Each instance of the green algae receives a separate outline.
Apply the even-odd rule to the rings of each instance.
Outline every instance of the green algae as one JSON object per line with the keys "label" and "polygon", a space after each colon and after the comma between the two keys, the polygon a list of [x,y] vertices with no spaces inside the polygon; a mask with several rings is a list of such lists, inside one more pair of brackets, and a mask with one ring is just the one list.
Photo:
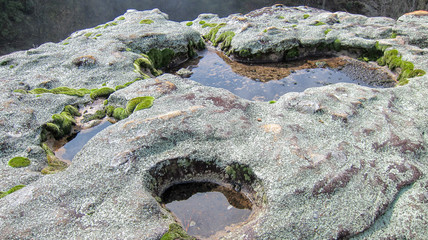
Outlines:
{"label": "green algae", "polygon": [[215,27],[219,24],[215,23],[206,23],[202,25],[202,28],[213,27]]}
{"label": "green algae", "polygon": [[2,198],[12,193],[21,189],[25,187],[25,185],[17,185],[11,188],[7,191],[5,192],[1,192],[0,190],[0,198]]}
{"label": "green algae", "polygon": [[324,31],[325,36],[326,35],[330,32],[332,31],[332,29],[328,29]]}
{"label": "green algae", "polygon": [[309,18],[311,16],[308,14],[304,14],[303,17],[305,19]]}
{"label": "green algae", "polygon": [[22,89],[17,89],[12,92],[14,92],[23,94],[27,94],[28,92],[26,90]]}
{"label": "green algae", "polygon": [[313,25],[315,26],[319,26],[326,25],[326,23],[320,21],[316,21]]}
{"label": "green algae", "polygon": [[198,24],[203,25],[207,23],[203,20],[202,20],[198,22],[200,23]]}
{"label": "green algae", "polygon": [[126,109],[129,112],[127,113],[132,113],[135,111],[136,111],[151,107],[153,105],[154,97],[148,96],[145,96],[141,97],[137,97],[130,100],[127,104]]}
{"label": "green algae", "polygon": [[100,110],[98,110],[93,114],[88,114],[84,115],[82,122],[84,123],[87,122],[94,120],[103,119],[106,115],[106,110],[104,109]]}
{"label": "green algae", "polygon": [[87,33],[83,35],[88,38],[94,33],[91,32]]}
{"label": "green algae", "polygon": [[294,59],[298,57],[299,57],[300,53],[298,48],[296,47],[294,48],[293,48],[287,51],[285,55],[286,60],[289,59]]}
{"label": "green algae", "polygon": [[144,19],[140,21],[140,24],[150,24],[154,23],[154,21],[150,19]]}
{"label": "green algae", "polygon": [[155,68],[158,69],[167,67],[174,57],[175,56],[175,52],[172,50],[167,48],[162,50],[156,49],[151,49],[147,54],[149,57]]}
{"label": "green algae", "polygon": [[111,88],[107,87],[103,87],[103,88],[98,89],[91,92],[90,95],[91,99],[106,98],[110,96],[111,94],[115,92],[115,90]]}
{"label": "green algae", "polygon": [[121,16],[123,17],[120,17],[116,20],[125,20],[125,17]]}
{"label": "green algae", "polygon": [[161,240],[196,240],[196,238],[189,235],[185,232],[181,226],[176,223],[173,223],[169,225],[169,229],[161,238]]}
{"label": "green algae", "polygon": [[134,71],[138,73],[143,76],[147,76],[144,72],[143,70],[149,70],[153,76],[158,76],[163,73],[162,72],[162,71],[156,69],[154,66],[153,62],[151,61],[149,56],[145,55],[142,56],[142,57],[135,60],[133,64],[135,69]]}
{"label": "green algae", "polygon": [[[61,113],[52,115],[52,120],[51,122],[47,122],[44,126],[44,130],[52,134],[53,135],[55,139],[59,139],[71,133],[72,127],[76,122],[74,118],[74,116],[80,116],[78,109],[70,105],[67,105]],[[42,131],[42,135],[47,134]],[[43,135],[42,139],[46,138]]]}
{"label": "green algae", "polygon": [[48,145],[44,143],[42,143],[41,147],[43,148],[46,154],[47,158],[47,162],[48,166],[47,166],[41,170],[41,173],[44,174],[54,174],[64,170],[68,167],[68,165],[55,156],[54,152],[50,149]]}
{"label": "green algae", "polygon": [[234,181],[238,182],[242,182],[244,181],[250,183],[254,178],[254,174],[250,167],[236,163],[234,164],[233,164],[226,166],[225,171],[225,172],[229,177],[231,179]]}
{"label": "green algae", "polygon": [[83,88],[79,89],[75,89],[67,87],[57,87],[59,88],[50,89],[52,90],[42,88],[38,88],[28,91],[28,93],[33,94],[42,94],[46,93],[59,94],[63,94],[73,96],[77,96],[82,97],[87,94],[91,94],[91,90]]}
{"label": "green algae", "polygon": [[408,84],[410,78],[418,77],[422,76],[426,74],[426,72],[420,69],[414,69],[414,64],[411,62],[402,60],[402,56],[399,52],[399,51],[395,49],[391,49],[393,50],[385,51],[383,56],[378,59],[377,58],[377,63],[382,66],[388,66],[391,70],[395,70],[400,69],[400,73],[397,79],[398,82],[397,85],[402,86]]}
{"label": "green algae", "polygon": [[15,157],[10,160],[9,159],[8,165],[15,168],[26,167],[30,165],[31,163],[31,162],[28,158],[24,157]]}
{"label": "green algae", "polygon": [[189,22],[188,23],[187,21],[186,26],[192,26],[193,24],[193,22],[191,21]]}
{"label": "green algae", "polygon": [[215,27],[212,28],[209,33],[203,36],[205,39],[210,41],[213,42],[215,41],[217,33],[218,33],[219,29],[227,25],[225,24],[227,23],[221,23],[219,24]]}
{"label": "green algae", "polygon": [[115,108],[112,115],[115,119],[120,120],[122,120],[130,116],[129,112],[127,110],[121,107],[117,107],[119,108]]}
{"label": "green algae", "polygon": [[220,48],[224,51],[229,49],[231,45],[232,40],[235,35],[235,33],[231,31],[227,31],[220,34],[220,36],[214,40],[213,44],[215,47],[218,46],[219,43],[221,43]]}

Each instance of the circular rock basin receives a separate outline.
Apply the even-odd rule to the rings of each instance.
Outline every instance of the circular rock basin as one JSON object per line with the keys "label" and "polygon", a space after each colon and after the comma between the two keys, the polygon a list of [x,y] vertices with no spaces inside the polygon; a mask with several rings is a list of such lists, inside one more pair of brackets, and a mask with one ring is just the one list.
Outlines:
{"label": "circular rock basin", "polygon": [[173,185],[164,192],[161,196],[162,202],[165,202],[165,207],[171,211],[182,225],[184,230],[190,235],[203,239],[209,239],[213,235],[229,226],[245,222],[251,214],[251,201],[241,193],[234,190],[214,183],[206,182],[193,182]]}
{"label": "circular rock basin", "polygon": [[292,92],[302,92],[307,88],[323,86],[342,82],[356,84],[369,87],[391,87],[396,84],[393,74],[386,68],[380,67],[373,63],[367,63],[348,57],[336,57],[309,59],[284,63],[260,64],[244,64],[232,61],[222,53],[210,48],[199,53],[200,57],[189,62],[182,66],[190,69],[193,73],[189,78],[204,85],[209,86],[227,89],[236,95],[249,100],[264,101],[276,100],[285,93]]}

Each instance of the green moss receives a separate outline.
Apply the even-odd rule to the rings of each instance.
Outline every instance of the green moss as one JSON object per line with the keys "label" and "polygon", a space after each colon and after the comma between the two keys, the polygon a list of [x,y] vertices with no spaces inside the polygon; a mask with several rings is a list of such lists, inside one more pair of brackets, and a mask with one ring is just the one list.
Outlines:
{"label": "green moss", "polygon": [[316,21],[314,25],[315,26],[327,25],[326,24],[326,23],[320,21]]}
{"label": "green moss", "polygon": [[231,31],[227,31],[220,34],[220,35],[213,43],[214,46],[218,46],[219,43],[221,43],[220,48],[225,51],[226,50],[230,48],[232,39],[235,35],[235,33]]}
{"label": "green moss", "polygon": [[116,20],[125,20],[125,17],[121,16],[123,17],[120,17]]}
{"label": "green moss", "polygon": [[291,26],[294,28],[296,28],[298,26],[294,24],[294,25]]}
{"label": "green moss", "polygon": [[332,29],[328,29],[324,31],[325,35],[327,35],[330,31],[331,33]]}
{"label": "green moss", "polygon": [[206,23],[202,25],[202,28],[211,27],[215,27],[219,24],[215,23]]}
{"label": "green moss", "polygon": [[12,92],[14,92],[23,94],[27,94],[28,92],[26,90],[22,89],[17,89]]}
{"label": "green moss", "polygon": [[209,33],[203,36],[206,39],[212,41],[210,42],[214,42],[216,38],[217,32],[218,34],[219,29],[227,25],[225,24],[227,23],[220,23],[222,24],[218,24],[217,26],[212,28]]}
{"label": "green moss", "polygon": [[103,101],[103,105],[107,105],[108,103],[108,99],[107,99]]}
{"label": "green moss", "polygon": [[196,46],[198,50],[202,50],[206,48],[206,45],[203,39],[200,39],[198,43],[197,42]]}
{"label": "green moss", "polygon": [[149,96],[145,96],[143,97],[139,97],[131,99],[127,104],[126,109],[128,113],[132,113],[135,111],[136,111],[151,107],[153,105],[154,97]]}
{"label": "green moss", "polygon": [[303,17],[305,19],[309,18],[311,16],[308,14],[304,14]]}
{"label": "green moss", "polygon": [[172,50],[167,48],[162,50],[156,49],[151,49],[147,54],[153,65],[156,69],[167,67],[174,57],[175,56],[175,52]]}
{"label": "green moss", "polygon": [[68,45],[69,43],[70,42],[67,42],[63,43],[63,45]]}
{"label": "green moss", "polygon": [[115,108],[112,115],[115,119],[120,120],[127,118],[130,114],[126,109],[119,107],[117,108]]}
{"label": "green moss", "polygon": [[104,109],[102,110],[98,110],[93,114],[88,114],[84,115],[83,123],[84,122],[88,122],[94,120],[103,119],[106,115],[106,110]]}
{"label": "green moss", "polygon": [[68,105],[64,107],[64,112],[68,112],[70,115],[75,116],[81,116],[81,114],[77,108],[71,105]]}
{"label": "green moss", "polygon": [[296,47],[294,48],[293,48],[287,51],[286,55],[286,59],[293,59],[299,57],[300,53],[298,48]]}
{"label": "green moss", "polygon": [[185,232],[181,226],[175,223],[169,225],[169,231],[162,236],[161,239],[162,240],[196,240],[196,238],[189,235]]}
{"label": "green moss", "polygon": [[65,170],[68,166],[66,163],[57,158],[51,149],[44,143],[43,143],[41,147],[44,149],[47,156],[47,162],[48,166],[42,169],[41,172],[43,174],[52,174]]}
{"label": "green moss", "polygon": [[121,85],[119,85],[115,87],[115,91],[117,91],[126,87],[127,86]]}
{"label": "green moss", "polygon": [[91,32],[84,34],[84,36],[89,38],[92,34],[92,32]]}
{"label": "green moss", "polygon": [[9,69],[13,69],[15,66],[14,65],[10,65],[9,68]]}
{"label": "green moss", "polygon": [[66,87],[60,87],[50,90],[48,89],[38,88],[28,91],[28,93],[33,94],[41,94],[46,93],[59,94],[63,94],[67,95],[83,97],[85,95],[90,93],[90,91],[91,90],[82,88],[83,89],[74,89]]}
{"label": "green moss", "polygon": [[246,49],[241,49],[243,50],[240,50],[238,54],[239,54],[239,56],[243,57],[247,58],[245,57],[250,57],[251,55],[251,54],[250,50]]}
{"label": "green moss", "polygon": [[97,99],[103,97],[107,98],[109,96],[113,93],[115,92],[115,90],[111,88],[107,87],[103,87],[103,88],[98,89],[92,92],[91,91],[90,97],[93,99]]}
{"label": "green moss", "polygon": [[106,106],[105,108],[106,114],[107,116],[112,117],[114,112],[115,108],[114,106]]}
{"label": "green moss", "polygon": [[134,62],[134,66],[135,70],[134,71],[144,76],[146,74],[142,71],[148,69],[154,76],[158,76],[158,75],[162,74],[162,71],[158,70],[155,68],[153,62],[149,59],[150,58],[146,55],[141,58],[136,59]]}
{"label": "green moss", "polygon": [[268,104],[273,104],[277,102],[273,100],[268,102],[270,103]]}
{"label": "green moss", "polygon": [[9,159],[8,165],[15,168],[26,167],[30,165],[31,163],[31,162],[28,158],[24,157],[15,157],[10,160]]}
{"label": "green moss", "polygon": [[239,182],[245,181],[250,182],[252,181],[254,174],[250,167],[236,163],[230,165],[225,168],[225,172],[229,177],[231,179],[234,181]]}
{"label": "green moss", "polygon": [[150,19],[144,19],[140,21],[140,24],[150,24],[154,23],[154,21]]}
{"label": "green moss", "polygon": [[333,49],[336,51],[341,51],[342,45],[341,46],[341,41],[338,39],[336,39],[333,43]]}
{"label": "green moss", "polygon": [[191,21],[189,22],[188,23],[187,21],[186,26],[192,26],[193,24],[193,22]]}
{"label": "green moss", "polygon": [[25,187],[25,185],[17,185],[13,187],[8,190],[9,191],[4,192],[0,192],[0,198],[2,198],[12,193],[21,189]]}
{"label": "green moss", "polygon": [[1,62],[0,61],[0,66],[4,66],[8,65],[11,61],[9,60],[5,60]]}
{"label": "green moss", "polygon": [[98,34],[94,37],[98,37],[102,36],[102,34]]}
{"label": "green moss", "polygon": [[104,26],[100,25],[93,28],[95,29],[99,29]]}
{"label": "green moss", "polygon": [[393,31],[390,37],[391,38],[393,39],[397,37],[397,33],[394,31]]}
{"label": "green moss", "polygon": [[200,26],[201,25],[204,25],[206,22],[202,20],[203,21],[199,21]]}
{"label": "green moss", "polygon": [[279,16],[276,18],[281,19],[285,19],[285,17],[283,16]]}

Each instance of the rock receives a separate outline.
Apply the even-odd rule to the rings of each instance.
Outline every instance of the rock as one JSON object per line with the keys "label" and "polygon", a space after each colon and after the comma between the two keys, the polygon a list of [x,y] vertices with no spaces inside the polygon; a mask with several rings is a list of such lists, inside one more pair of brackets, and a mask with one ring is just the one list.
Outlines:
{"label": "rock", "polygon": [[[343,83],[308,89],[301,93],[287,93],[273,104],[244,100],[225,90],[204,86],[191,80],[168,74],[132,82],[138,75],[132,67],[134,60],[152,48],[170,48],[186,56],[190,40],[195,43],[214,28],[168,22],[162,13],[155,10],[146,12],[133,11],[126,13],[117,25],[95,29],[102,35],[94,39],[84,35],[96,30],[88,29],[73,33],[68,45],[48,43],[38,48],[1,57],[0,62],[7,61],[0,69],[2,92],[0,96],[0,149],[0,190],[5,191],[16,185],[28,185],[0,199],[0,233],[2,237],[26,239],[101,238],[160,239],[174,219],[156,200],[160,193],[173,184],[190,181],[214,181],[238,187],[253,201],[253,214],[242,226],[224,234],[224,239],[373,239],[396,238],[422,239],[428,235],[426,194],[428,190],[426,145],[428,76],[414,77],[404,86],[376,89]],[[276,6],[257,10],[246,15],[233,15],[223,19],[213,15],[203,15],[198,18],[210,23],[228,23],[218,30],[217,36],[231,30],[236,34],[223,49],[236,59],[250,61],[278,60],[297,57],[291,49],[297,48],[306,56],[317,52],[313,49],[303,49],[315,44],[332,43],[338,38],[347,49],[336,51],[342,54],[354,48],[362,50],[372,47],[376,41],[389,44],[403,54],[402,58],[427,72],[426,49],[411,42],[417,38],[411,34],[395,39],[385,38],[396,29],[409,28],[407,16],[398,21],[386,18],[371,18],[345,13],[332,13],[305,7],[290,8]],[[136,97],[153,96],[153,107],[134,112],[124,119],[100,132],[85,145],[65,171],[51,175],[41,175],[39,171],[46,160],[39,146],[41,129],[53,114],[61,112],[66,105],[84,105],[91,101],[88,93],[83,97],[46,93],[37,95],[24,92],[42,86],[50,89],[61,86],[77,88],[102,88],[103,83],[111,88],[131,82],[108,96],[108,105],[126,108],[126,103]],[[15,156],[29,157],[31,166],[15,169],[6,164]],[[413,26],[417,32],[427,17],[421,16]],[[73,65],[73,59],[89,55],[95,58],[83,57]],[[244,48],[252,55],[242,56]],[[232,34],[224,34],[225,42]],[[19,88],[23,93],[12,92]]]}
{"label": "rock", "polygon": [[189,78],[193,73],[192,71],[186,68],[182,68],[180,69],[175,73],[179,76],[183,78]]}

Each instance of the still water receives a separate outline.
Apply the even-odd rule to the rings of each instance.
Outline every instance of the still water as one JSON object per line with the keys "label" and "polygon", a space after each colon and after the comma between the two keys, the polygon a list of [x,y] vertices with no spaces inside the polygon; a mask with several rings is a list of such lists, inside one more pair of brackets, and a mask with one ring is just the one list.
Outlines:
{"label": "still water", "polygon": [[99,132],[111,125],[113,124],[108,121],[104,121],[104,122],[92,128],[83,130],[78,133],[72,140],[68,142],[62,147],[55,151],[55,155],[61,159],[66,160],[72,161],[72,160],[77,153],[82,149],[87,142]]}
{"label": "still water", "polygon": [[251,213],[251,203],[243,194],[228,188],[211,183],[188,183],[175,185],[167,190],[161,198],[166,202],[165,207],[169,209],[178,219],[181,223],[185,231],[190,235],[202,238],[207,238],[224,229],[228,226],[246,221]]}
{"label": "still water", "polygon": [[212,49],[208,49],[200,52],[200,58],[188,63],[187,68],[191,69],[193,73],[190,77],[191,80],[198,82],[204,85],[209,86],[227,89],[236,95],[249,100],[264,101],[276,100],[285,93],[292,92],[303,92],[306,88],[318,87],[341,82],[352,83],[365,86],[370,86],[362,81],[353,79],[346,74],[336,69],[326,67],[301,69],[290,66],[286,64],[276,64],[274,68],[270,65],[248,65],[234,63],[227,59],[223,54]]}

